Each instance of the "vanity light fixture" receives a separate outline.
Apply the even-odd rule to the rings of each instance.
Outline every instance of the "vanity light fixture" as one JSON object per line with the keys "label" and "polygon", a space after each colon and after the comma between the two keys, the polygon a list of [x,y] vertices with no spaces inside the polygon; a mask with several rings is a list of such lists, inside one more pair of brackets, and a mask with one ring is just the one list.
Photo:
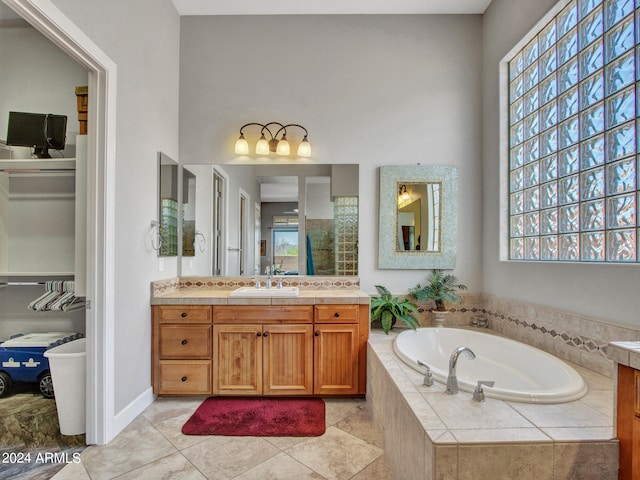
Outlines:
{"label": "vanity light fixture", "polygon": [[402,204],[410,200],[410,196],[408,192],[407,191],[406,185],[402,184],[404,185],[400,185],[399,189],[398,204]]}
{"label": "vanity light fixture", "polygon": [[[287,128],[292,127],[298,127],[304,131],[304,136],[296,151],[299,157],[311,157],[311,149],[306,128],[298,124],[290,124],[284,125],[278,122],[270,122],[266,124],[255,123],[251,122],[242,126],[240,130],[240,135],[235,144],[235,153],[238,155],[248,155],[250,151],[248,142],[244,136],[243,130],[249,126],[257,126],[261,127],[260,133],[261,135],[256,144],[255,151],[257,155],[268,155],[272,152],[282,156],[290,155],[290,145],[287,136]],[[267,132],[269,136],[268,140],[265,135]],[[282,133],[280,139],[276,138]],[[275,129],[275,134],[271,131]]]}

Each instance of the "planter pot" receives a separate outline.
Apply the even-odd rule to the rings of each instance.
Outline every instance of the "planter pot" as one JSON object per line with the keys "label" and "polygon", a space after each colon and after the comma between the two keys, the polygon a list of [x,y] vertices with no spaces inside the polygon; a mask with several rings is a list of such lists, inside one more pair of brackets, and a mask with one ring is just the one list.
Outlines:
{"label": "planter pot", "polygon": [[432,310],[433,318],[432,322],[434,327],[443,327],[445,321],[446,315],[450,312],[446,311],[442,311]]}

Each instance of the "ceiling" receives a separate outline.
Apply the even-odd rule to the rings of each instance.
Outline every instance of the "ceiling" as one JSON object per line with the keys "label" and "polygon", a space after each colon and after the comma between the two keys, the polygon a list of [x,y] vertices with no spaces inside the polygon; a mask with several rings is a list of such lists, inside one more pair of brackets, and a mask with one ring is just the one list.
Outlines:
{"label": "ceiling", "polygon": [[[253,0],[172,0],[177,10],[180,15],[264,15],[305,14],[483,14],[491,0],[325,0],[313,2],[309,0],[270,0],[269,2]],[[0,20],[16,19],[20,18],[7,6],[0,1]]]}
{"label": "ceiling", "polygon": [[491,0],[323,0],[319,1],[301,0],[272,0],[268,1],[248,0],[172,0],[180,15],[272,15],[295,14],[483,14]]}

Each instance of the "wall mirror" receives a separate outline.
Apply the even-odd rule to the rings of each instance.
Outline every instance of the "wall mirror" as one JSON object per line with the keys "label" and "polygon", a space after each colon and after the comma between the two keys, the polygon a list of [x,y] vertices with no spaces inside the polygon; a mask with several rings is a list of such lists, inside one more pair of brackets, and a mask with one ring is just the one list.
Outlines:
{"label": "wall mirror", "polygon": [[159,233],[160,243],[157,255],[165,257],[178,255],[178,163],[162,152],[158,152],[158,203]]}
{"label": "wall mirror", "polygon": [[448,166],[392,166],[380,168],[379,243],[379,269],[429,269],[436,268],[451,269],[455,267],[456,261],[457,201],[457,168]]}
{"label": "wall mirror", "polygon": [[[358,201],[359,165],[298,164],[259,164],[253,165],[225,164],[221,165],[185,165],[185,169],[194,174],[197,185],[197,198],[194,218],[197,225],[195,257],[182,260],[180,275],[185,276],[207,276],[216,275],[231,276],[264,274],[266,266],[274,268],[279,275],[357,275],[358,255]],[[196,246],[201,242],[202,251]]]}
{"label": "wall mirror", "polygon": [[196,239],[196,207],[196,175],[187,168],[182,168],[182,195],[183,199],[182,206],[182,257],[195,257],[196,241],[200,239]]}

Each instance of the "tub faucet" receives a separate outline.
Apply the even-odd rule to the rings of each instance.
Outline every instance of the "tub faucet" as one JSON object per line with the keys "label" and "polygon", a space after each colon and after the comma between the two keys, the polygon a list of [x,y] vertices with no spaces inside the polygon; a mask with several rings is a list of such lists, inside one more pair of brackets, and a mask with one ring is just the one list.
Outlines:
{"label": "tub faucet", "polygon": [[425,363],[418,359],[417,364],[426,368],[425,375],[423,382],[423,385],[428,386],[433,386],[433,377],[429,366]]}
{"label": "tub faucet", "polygon": [[484,391],[482,387],[484,385],[489,386],[487,387],[492,387],[496,384],[495,383],[494,381],[489,381],[479,380],[473,394],[473,400],[478,402],[482,402],[486,401]]}
{"label": "tub faucet", "polygon": [[453,351],[450,358],[449,367],[449,373],[447,381],[447,385],[446,394],[454,395],[458,393],[458,383],[456,375],[456,368],[459,355],[464,353],[469,359],[474,359],[476,356],[469,348],[464,346],[460,346]]}

